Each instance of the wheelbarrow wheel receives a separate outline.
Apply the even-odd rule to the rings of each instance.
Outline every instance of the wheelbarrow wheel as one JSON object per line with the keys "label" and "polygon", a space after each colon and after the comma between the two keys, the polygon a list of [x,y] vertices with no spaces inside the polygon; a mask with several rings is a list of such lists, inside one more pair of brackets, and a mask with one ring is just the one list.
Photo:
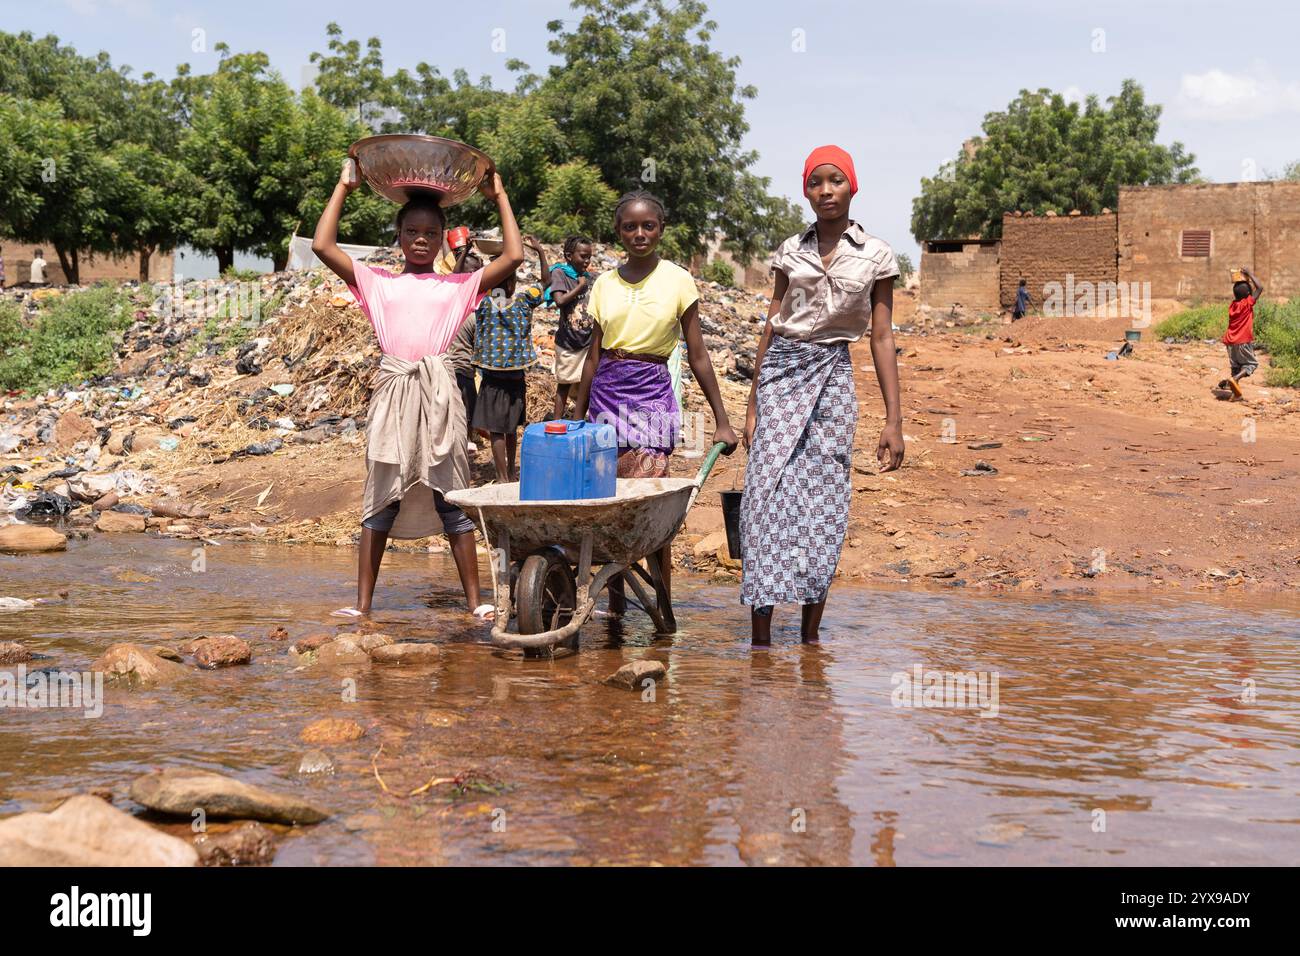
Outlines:
{"label": "wheelbarrow wheel", "polygon": [[564,555],[552,548],[531,555],[523,562],[516,584],[516,614],[519,634],[535,634],[560,628],[571,621],[576,608],[576,581],[571,567]]}

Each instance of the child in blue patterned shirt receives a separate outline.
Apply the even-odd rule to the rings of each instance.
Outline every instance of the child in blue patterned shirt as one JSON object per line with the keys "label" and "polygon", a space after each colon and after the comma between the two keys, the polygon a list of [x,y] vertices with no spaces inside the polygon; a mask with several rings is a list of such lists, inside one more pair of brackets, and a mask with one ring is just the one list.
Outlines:
{"label": "child in blue patterned shirt", "polygon": [[482,376],[471,427],[489,432],[497,483],[517,480],[516,457],[518,430],[524,423],[526,408],[526,369],[539,361],[532,343],[531,315],[534,309],[541,305],[550,280],[545,253],[537,239],[531,235],[523,237],[524,244],[538,253],[543,284],[530,286],[516,293],[516,278],[514,274],[483,299],[476,312],[474,364],[482,370]]}

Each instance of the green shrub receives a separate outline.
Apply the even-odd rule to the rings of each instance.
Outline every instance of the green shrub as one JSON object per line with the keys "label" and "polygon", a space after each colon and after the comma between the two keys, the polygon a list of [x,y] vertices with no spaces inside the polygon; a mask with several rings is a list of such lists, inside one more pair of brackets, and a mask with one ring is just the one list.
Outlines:
{"label": "green shrub", "polygon": [[733,267],[728,263],[719,259],[715,259],[705,264],[701,271],[701,277],[704,281],[715,282],[726,287],[735,287],[735,273]]}
{"label": "green shrub", "polygon": [[2,302],[0,306],[0,353],[25,342],[27,337],[27,330],[22,318],[22,309],[16,302]]}
{"label": "green shrub", "polygon": [[122,331],[132,324],[134,310],[129,296],[110,285],[99,285],[87,290],[53,298],[44,303],[32,328],[25,330],[20,340],[6,348],[0,362],[0,388],[25,390],[40,389],[74,383],[103,375],[112,369],[115,359],[114,353]]}

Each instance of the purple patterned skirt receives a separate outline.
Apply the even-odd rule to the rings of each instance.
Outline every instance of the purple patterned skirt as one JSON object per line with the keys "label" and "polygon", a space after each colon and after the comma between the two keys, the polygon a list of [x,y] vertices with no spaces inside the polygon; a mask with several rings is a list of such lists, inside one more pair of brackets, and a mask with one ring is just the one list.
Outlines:
{"label": "purple patterned skirt", "polygon": [[587,418],[591,421],[610,424],[616,428],[619,448],[648,449],[669,455],[676,445],[681,423],[680,411],[672,386],[668,365],[631,359],[612,359],[602,355],[590,387]]}

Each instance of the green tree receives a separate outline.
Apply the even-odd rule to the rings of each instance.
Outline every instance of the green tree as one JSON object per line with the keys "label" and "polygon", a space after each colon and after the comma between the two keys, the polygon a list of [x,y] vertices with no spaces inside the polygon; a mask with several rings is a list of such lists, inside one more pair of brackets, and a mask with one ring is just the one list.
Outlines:
{"label": "green tree", "polygon": [[318,64],[319,74],[315,83],[317,91],[327,103],[352,112],[357,121],[369,129],[376,116],[377,108],[388,104],[392,97],[391,80],[384,74],[381,42],[378,37],[370,37],[366,43],[366,53],[362,54],[360,40],[344,40],[342,30],[336,22],[330,22],[326,27],[330,55],[314,52],[309,55],[310,62]]}
{"label": "green tree", "polygon": [[124,137],[128,126],[132,88],[127,69],[114,68],[107,53],[101,52],[94,58],[84,57],[52,35],[37,39],[29,32],[14,34],[0,32],[0,91],[20,99],[57,102],[65,120],[83,125],[83,132],[88,133],[100,148],[107,148]]}
{"label": "green tree", "polygon": [[108,227],[112,233],[114,250],[133,253],[138,256],[140,282],[149,281],[149,258],[155,252],[172,252],[182,241],[186,196],[198,187],[183,163],[145,144],[125,142],[114,147],[106,158],[113,170],[111,192],[105,191],[101,197],[110,217]]}
{"label": "green tree", "polygon": [[1022,91],[1005,111],[990,113],[983,120],[982,135],[966,143],[956,158],[942,165],[934,177],[922,178],[920,195],[913,200],[912,234],[919,241],[939,237],[999,237],[1004,211],[1065,212],[1075,209],[1090,215],[1117,206],[1120,186],[1192,182],[1197,176],[1194,159],[1179,142],[1166,147],[1156,142],[1161,106],[1146,103],[1142,88],[1133,80],[1125,80],[1118,95],[1107,98],[1105,107],[1093,94],[1081,105],[1049,90]]}
{"label": "green tree", "polygon": [[51,244],[67,277],[72,284],[79,281],[79,251],[87,249],[100,253],[114,250],[111,215],[102,197],[118,188],[116,167],[98,150],[87,124],[66,120],[59,103],[53,99],[36,102],[0,94],[0,167],[6,171],[5,189],[0,190],[0,232],[23,242]]}
{"label": "green tree", "polygon": [[[288,131],[286,147],[268,169],[271,178],[282,186],[281,202],[275,215],[276,227],[253,250],[272,259],[276,270],[283,269],[287,259],[289,237],[296,231],[310,230],[319,218],[338,178],[340,167],[350,144],[367,133],[366,128],[352,117],[326,102],[312,90],[306,90],[299,98],[294,111],[293,125]],[[365,187],[354,192],[347,201],[339,226],[339,241],[369,245],[386,244],[392,237],[396,206]]]}
{"label": "green tree", "polygon": [[783,197],[769,194],[770,178],[757,176],[745,170],[737,177],[735,189],[726,199],[720,213],[719,226],[724,238],[723,245],[742,265],[748,265],[755,257],[768,255],[786,238],[802,230],[805,224],[803,210]]}
{"label": "green tree", "polygon": [[900,285],[905,283],[915,270],[909,255],[905,253],[897,253],[896,259],[899,269],[899,275]]}
{"label": "green tree", "polygon": [[546,175],[546,184],[534,208],[524,217],[524,228],[547,242],[559,242],[571,235],[586,235],[598,241],[613,240],[612,217],[617,195],[602,179],[598,168],[586,162],[572,162],[548,168]]}
{"label": "green tree", "polygon": [[727,239],[744,244],[747,237],[736,226],[744,221],[733,199],[756,185],[742,177],[757,157],[739,146],[747,130],[743,101],[755,96],[755,88],[736,83],[737,58],[724,56],[710,45],[716,24],[706,18],[707,8],[701,0],[574,0],[573,7],[583,12],[580,22],[571,26],[557,19],[547,25],[554,36],[547,47],[561,62],[551,68],[537,91],[573,150],[598,165],[605,182],[619,191],[643,187],[658,193],[667,203],[670,223],[665,244],[684,256],[700,251],[720,227]]}
{"label": "green tree", "polygon": [[182,145],[183,160],[199,186],[187,202],[186,232],[193,247],[216,255],[220,272],[232,267],[235,251],[251,249],[264,241],[280,223],[285,185],[272,180],[269,169],[282,162],[292,140],[294,104],[292,91],[269,68],[269,59],[261,53],[224,57],[203,96],[193,101],[190,125]]}

